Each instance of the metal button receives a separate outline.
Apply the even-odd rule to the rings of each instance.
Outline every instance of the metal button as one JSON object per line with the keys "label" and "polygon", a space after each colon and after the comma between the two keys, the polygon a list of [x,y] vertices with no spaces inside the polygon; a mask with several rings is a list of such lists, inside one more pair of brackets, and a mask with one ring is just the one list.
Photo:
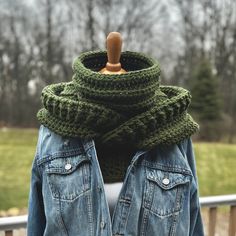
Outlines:
{"label": "metal button", "polygon": [[167,178],[164,178],[162,181],[162,182],[164,185],[168,185],[170,182],[171,181]]}
{"label": "metal button", "polygon": [[102,228],[106,227],[105,226],[105,222],[103,221],[101,221],[100,226]]}
{"label": "metal button", "polygon": [[70,170],[72,167],[72,165],[68,163],[68,164],[65,165],[65,169],[68,170]]}

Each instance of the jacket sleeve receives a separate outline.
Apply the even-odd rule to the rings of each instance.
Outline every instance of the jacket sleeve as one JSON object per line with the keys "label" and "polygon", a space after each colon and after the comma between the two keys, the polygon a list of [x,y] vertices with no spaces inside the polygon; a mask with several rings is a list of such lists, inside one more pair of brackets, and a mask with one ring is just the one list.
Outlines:
{"label": "jacket sleeve", "polygon": [[198,179],[196,169],[196,165],[194,152],[191,138],[185,140],[185,152],[187,160],[192,172],[193,176],[193,181],[191,189],[190,209],[190,231],[189,236],[204,236],[204,228],[201,215],[201,208],[199,200],[199,194]]}
{"label": "jacket sleeve", "polygon": [[[40,172],[37,165],[38,153],[37,151],[36,154],[32,164],[31,173],[31,178],[29,195],[28,206],[28,212],[27,231],[27,235],[30,236],[42,236],[44,233],[45,225],[46,223],[44,211],[44,207],[42,193],[42,184]],[[38,147],[40,142],[38,142],[37,147],[38,151]]]}

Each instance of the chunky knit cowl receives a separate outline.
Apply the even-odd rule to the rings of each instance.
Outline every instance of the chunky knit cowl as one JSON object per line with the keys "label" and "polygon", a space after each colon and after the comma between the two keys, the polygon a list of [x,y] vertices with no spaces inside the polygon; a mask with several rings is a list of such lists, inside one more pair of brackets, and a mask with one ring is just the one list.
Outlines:
{"label": "chunky knit cowl", "polygon": [[160,70],[158,63],[153,59],[141,53],[127,51],[122,53],[120,61],[122,66],[128,73],[118,75],[114,74],[102,74],[98,71],[106,66],[107,58],[107,53],[104,51],[95,51],[83,53],[73,62],[73,76],[72,81],[49,85],[44,88],[42,92],[42,96],[43,108],[39,110],[37,116],[40,122],[58,134],[63,136],[70,137],[91,138],[95,140],[100,160],[100,163],[105,182],[113,182],[122,180],[127,166],[132,156],[131,154],[138,150],[148,150],[158,145],[169,145],[177,143],[190,136],[197,131],[198,125],[187,112],[191,99],[190,93],[186,90],[180,87],[172,86],[161,86],[159,82]]}

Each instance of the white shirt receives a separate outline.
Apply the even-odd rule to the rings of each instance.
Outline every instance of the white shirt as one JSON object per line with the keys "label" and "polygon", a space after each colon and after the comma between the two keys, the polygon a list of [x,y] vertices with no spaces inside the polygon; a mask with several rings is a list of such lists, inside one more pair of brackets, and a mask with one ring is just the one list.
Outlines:
{"label": "white shirt", "polygon": [[105,192],[109,207],[111,217],[112,219],[113,212],[117,201],[123,184],[123,182],[118,182],[116,183],[108,183],[104,184]]}

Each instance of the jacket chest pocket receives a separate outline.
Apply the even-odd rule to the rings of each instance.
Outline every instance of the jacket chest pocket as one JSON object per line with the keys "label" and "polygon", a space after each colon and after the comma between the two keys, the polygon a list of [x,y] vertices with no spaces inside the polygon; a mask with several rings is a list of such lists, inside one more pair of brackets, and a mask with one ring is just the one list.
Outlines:
{"label": "jacket chest pocket", "polygon": [[90,190],[91,186],[91,178],[90,174],[91,170],[91,164],[89,158],[84,154],[79,154],[79,155],[68,157],[58,157],[54,159],[47,162],[46,165],[46,169],[47,179],[52,195],[54,199],[58,199],[66,201],[72,201],[84,194],[86,191]]}
{"label": "jacket chest pocket", "polygon": [[145,193],[144,206],[150,210],[154,214],[159,217],[164,218],[172,215],[177,213],[182,210],[183,201],[190,179],[190,175],[185,175],[181,173],[170,172],[157,169],[154,169],[146,167]]}

